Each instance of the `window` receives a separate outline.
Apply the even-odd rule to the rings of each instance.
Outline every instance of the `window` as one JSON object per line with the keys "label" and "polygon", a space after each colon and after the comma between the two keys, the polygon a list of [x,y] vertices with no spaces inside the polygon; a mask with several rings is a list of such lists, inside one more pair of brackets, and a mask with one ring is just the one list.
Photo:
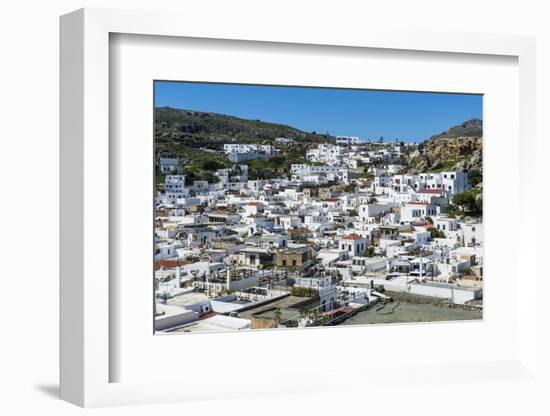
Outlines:
{"label": "window", "polygon": [[286,260],[282,260],[282,265],[284,268],[287,264],[287,261]]}
{"label": "window", "polygon": [[296,266],[296,260],[292,260],[292,266]]}

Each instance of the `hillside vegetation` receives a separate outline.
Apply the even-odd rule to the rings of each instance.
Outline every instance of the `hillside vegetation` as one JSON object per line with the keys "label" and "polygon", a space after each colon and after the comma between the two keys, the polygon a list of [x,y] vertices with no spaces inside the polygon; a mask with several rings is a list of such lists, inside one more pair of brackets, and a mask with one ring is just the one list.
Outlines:
{"label": "hillside vegetation", "polygon": [[275,138],[282,137],[292,138],[302,143],[310,143],[333,142],[334,138],[328,135],[302,131],[286,125],[256,120],[250,120],[237,117],[214,113],[210,113],[166,107],[155,108],[155,137],[159,143],[175,141],[192,146],[210,146],[214,148],[226,142],[273,144]]}

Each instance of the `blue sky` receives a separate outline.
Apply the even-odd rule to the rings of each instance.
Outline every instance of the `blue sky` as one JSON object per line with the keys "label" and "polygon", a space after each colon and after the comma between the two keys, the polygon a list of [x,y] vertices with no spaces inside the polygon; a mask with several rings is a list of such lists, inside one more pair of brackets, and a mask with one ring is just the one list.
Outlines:
{"label": "blue sky", "polygon": [[404,92],[318,88],[282,87],[229,84],[214,84],[155,81],[155,106],[160,107],[165,106],[209,112],[214,112],[246,118],[285,124],[308,132],[329,133],[333,135],[351,135],[366,138],[377,139],[382,136],[387,142],[396,139],[407,141],[420,141],[446,130],[450,127],[472,118],[482,118],[482,95]]}

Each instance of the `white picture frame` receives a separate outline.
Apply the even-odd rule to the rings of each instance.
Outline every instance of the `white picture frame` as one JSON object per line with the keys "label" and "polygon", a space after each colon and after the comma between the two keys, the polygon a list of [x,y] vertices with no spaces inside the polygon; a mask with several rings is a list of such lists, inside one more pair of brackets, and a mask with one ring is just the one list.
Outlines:
{"label": "white picture frame", "polygon": [[[166,382],[114,382],[110,368],[118,358],[111,347],[112,333],[110,310],[117,309],[110,294],[110,229],[112,225],[109,189],[113,162],[110,158],[110,65],[109,58],[111,34],[119,34],[261,42],[307,45],[330,45],[336,48],[365,48],[389,50],[424,51],[445,54],[494,55],[517,58],[519,71],[519,132],[518,195],[520,212],[526,213],[534,194],[534,184],[527,180],[526,172],[535,160],[535,42],[533,38],[502,35],[418,32],[372,29],[314,28],[306,31],[291,27],[281,31],[277,24],[254,25],[245,20],[210,27],[197,19],[185,19],[177,14],[97,9],[83,9],[61,17],[61,340],[61,398],[82,407],[181,401],[219,397],[243,397],[260,394],[267,389],[247,385],[248,391],[242,392],[242,384],[202,392],[187,380]],[[471,374],[474,381],[487,380],[536,381],[536,291],[537,277],[535,250],[519,247],[518,258],[525,267],[523,280],[533,291],[517,299],[519,327],[515,337],[517,344],[509,358],[471,363],[442,362],[437,365],[420,363],[407,369],[385,365],[371,373],[377,379],[399,376],[404,372],[414,376],[404,379],[404,385],[440,382],[442,372],[452,372],[465,383]],[[325,373],[310,374],[312,382],[306,386],[282,380],[283,375],[269,374],[271,386],[284,385],[275,394],[354,392],[354,382],[322,383]],[[536,229],[524,227],[523,238],[535,241]],[[329,371],[336,379],[340,373],[337,368]],[[528,224],[527,214],[522,216],[524,223]]]}

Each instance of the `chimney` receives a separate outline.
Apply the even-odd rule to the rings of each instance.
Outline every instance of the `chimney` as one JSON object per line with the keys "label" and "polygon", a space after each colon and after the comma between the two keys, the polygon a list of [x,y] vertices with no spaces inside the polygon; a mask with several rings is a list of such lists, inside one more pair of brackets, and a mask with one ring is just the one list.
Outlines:
{"label": "chimney", "polygon": [[231,277],[231,271],[230,267],[227,267],[226,280],[226,287],[227,291],[230,291]]}

